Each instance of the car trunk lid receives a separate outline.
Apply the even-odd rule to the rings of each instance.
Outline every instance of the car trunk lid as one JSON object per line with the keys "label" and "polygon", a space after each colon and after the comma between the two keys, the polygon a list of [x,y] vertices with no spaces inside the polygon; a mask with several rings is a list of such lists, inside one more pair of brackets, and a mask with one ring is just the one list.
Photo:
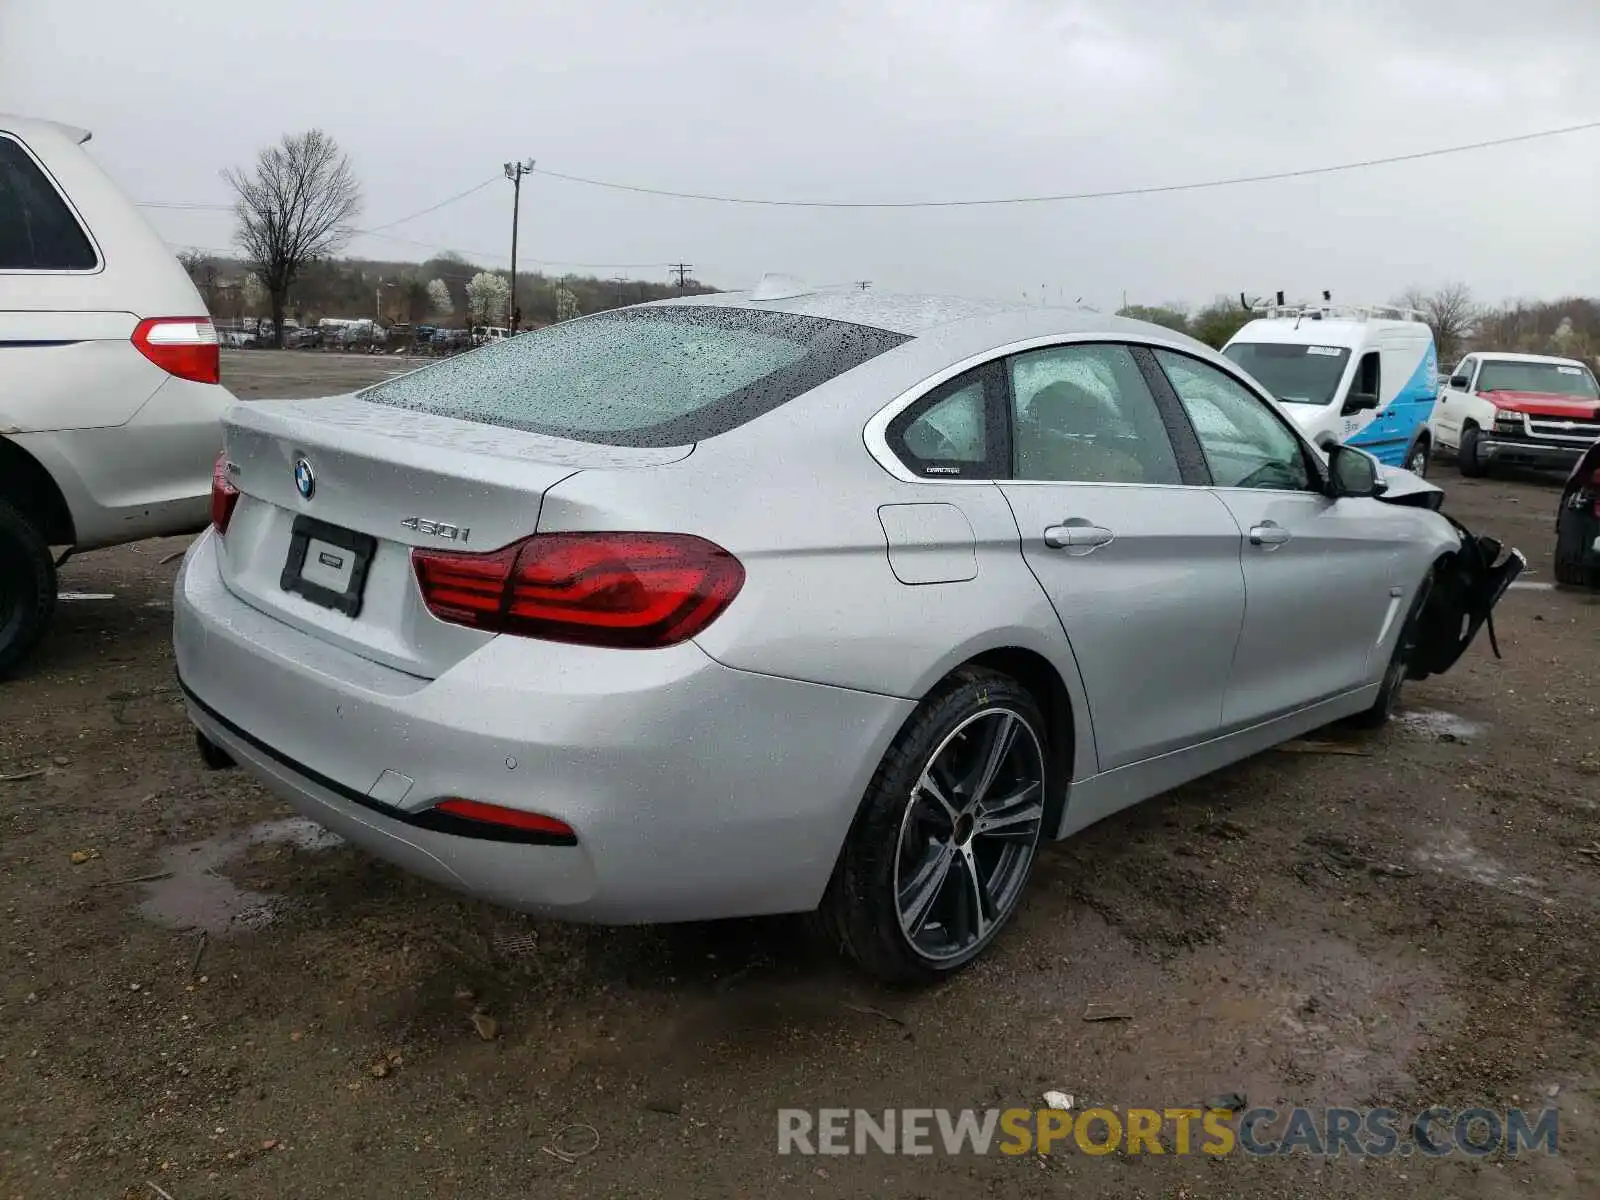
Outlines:
{"label": "car trunk lid", "polygon": [[396,669],[431,679],[495,636],[433,619],[423,604],[410,564],[412,546],[489,551],[536,532],[544,492],[580,470],[645,468],[682,459],[693,447],[639,448],[592,444],[378,405],[351,395],[322,400],[269,402],[235,406],[225,421],[224,474],[240,494],[229,521],[220,560],[226,586],[249,605],[338,646]]}

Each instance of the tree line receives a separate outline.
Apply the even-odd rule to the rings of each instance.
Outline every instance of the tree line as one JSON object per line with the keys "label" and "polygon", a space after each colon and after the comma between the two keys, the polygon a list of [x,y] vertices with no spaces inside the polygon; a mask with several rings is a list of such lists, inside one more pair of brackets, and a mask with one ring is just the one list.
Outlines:
{"label": "tree line", "polygon": [[[1452,365],[1464,354],[1475,351],[1500,351],[1557,355],[1594,362],[1600,354],[1600,299],[1573,297],[1550,300],[1519,299],[1496,305],[1478,303],[1466,283],[1449,283],[1431,292],[1413,286],[1394,299],[1395,306],[1413,310],[1432,328],[1441,364]],[[1218,350],[1252,317],[1239,298],[1220,298],[1192,313],[1181,304],[1127,305],[1117,314],[1154,323],[1188,334]]]}

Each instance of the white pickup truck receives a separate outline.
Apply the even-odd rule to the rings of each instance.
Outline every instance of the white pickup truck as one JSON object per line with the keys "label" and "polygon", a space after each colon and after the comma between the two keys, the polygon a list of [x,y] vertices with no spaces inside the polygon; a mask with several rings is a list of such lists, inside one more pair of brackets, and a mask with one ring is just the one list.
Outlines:
{"label": "white pickup truck", "polygon": [[1538,355],[1488,352],[1467,355],[1456,367],[1433,408],[1429,423],[1435,445],[1454,454],[1462,475],[1483,476],[1497,463],[1570,469],[1600,437],[1600,388],[1591,369],[1580,360]]}

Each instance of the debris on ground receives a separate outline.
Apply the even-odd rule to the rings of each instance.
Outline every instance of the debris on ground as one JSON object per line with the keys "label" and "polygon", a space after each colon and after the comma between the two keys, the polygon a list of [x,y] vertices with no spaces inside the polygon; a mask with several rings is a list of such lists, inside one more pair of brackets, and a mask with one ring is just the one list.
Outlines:
{"label": "debris on ground", "polygon": [[1043,1098],[1050,1109],[1062,1111],[1072,1110],[1074,1103],[1074,1098],[1072,1094],[1054,1090],[1045,1092]]}
{"label": "debris on ground", "polygon": [[[594,1126],[586,1124],[574,1124],[563,1127],[550,1142],[542,1147],[543,1152],[570,1164],[574,1163],[598,1149],[601,1140],[599,1132]],[[568,1135],[575,1131],[592,1135],[592,1142],[586,1145],[581,1142],[576,1146],[561,1144],[569,1140]]]}
{"label": "debris on ground", "polygon": [[1300,739],[1280,744],[1272,749],[1282,752],[1347,756],[1358,757],[1372,757],[1370,752],[1356,747],[1333,742]]}
{"label": "debris on ground", "polygon": [[873,1006],[851,1003],[842,1004],[845,1009],[866,1015],[875,1016],[904,1027],[908,1023],[902,1018]]}
{"label": "debris on ground", "polygon": [[492,1042],[498,1037],[499,1029],[498,1021],[491,1014],[480,1008],[474,1010],[470,1018],[475,1029],[482,1040]]}
{"label": "debris on ground", "polygon": [[1129,1018],[1130,1014],[1111,1004],[1091,1002],[1086,1006],[1082,1018],[1086,1022],[1098,1022],[1124,1020]]}
{"label": "debris on ground", "polygon": [[1208,1110],[1218,1110],[1232,1113],[1241,1111],[1247,1106],[1246,1094],[1236,1091],[1216,1094],[1209,1097],[1204,1101],[1203,1107]]}
{"label": "debris on ground", "polygon": [[74,865],[82,865],[92,860],[100,857],[98,849],[80,849],[72,852],[69,856],[70,862]]}
{"label": "debris on ground", "polygon": [[44,769],[34,769],[18,773],[5,775],[0,775],[0,782],[19,782],[41,776],[45,774]]}

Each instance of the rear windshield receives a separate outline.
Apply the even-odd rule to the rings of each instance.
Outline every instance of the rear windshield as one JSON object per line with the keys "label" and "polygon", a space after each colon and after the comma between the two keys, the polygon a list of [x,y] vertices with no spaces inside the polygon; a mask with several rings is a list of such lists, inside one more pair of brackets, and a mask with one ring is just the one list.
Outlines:
{"label": "rear windshield", "polygon": [[362,398],[386,405],[586,442],[643,447],[684,445],[729,431],[908,340],[904,335],[844,322],[751,309],[676,305],[602,313],[512,337],[361,392]]}
{"label": "rear windshield", "polygon": [[1593,374],[1581,366],[1565,364],[1490,360],[1483,363],[1478,376],[1477,391],[1483,393],[1498,391],[1540,393],[1592,399],[1600,397]]}
{"label": "rear windshield", "polygon": [[1332,401],[1350,355],[1349,348],[1298,344],[1256,343],[1233,343],[1222,352],[1258,381],[1282,402],[1323,406]]}

